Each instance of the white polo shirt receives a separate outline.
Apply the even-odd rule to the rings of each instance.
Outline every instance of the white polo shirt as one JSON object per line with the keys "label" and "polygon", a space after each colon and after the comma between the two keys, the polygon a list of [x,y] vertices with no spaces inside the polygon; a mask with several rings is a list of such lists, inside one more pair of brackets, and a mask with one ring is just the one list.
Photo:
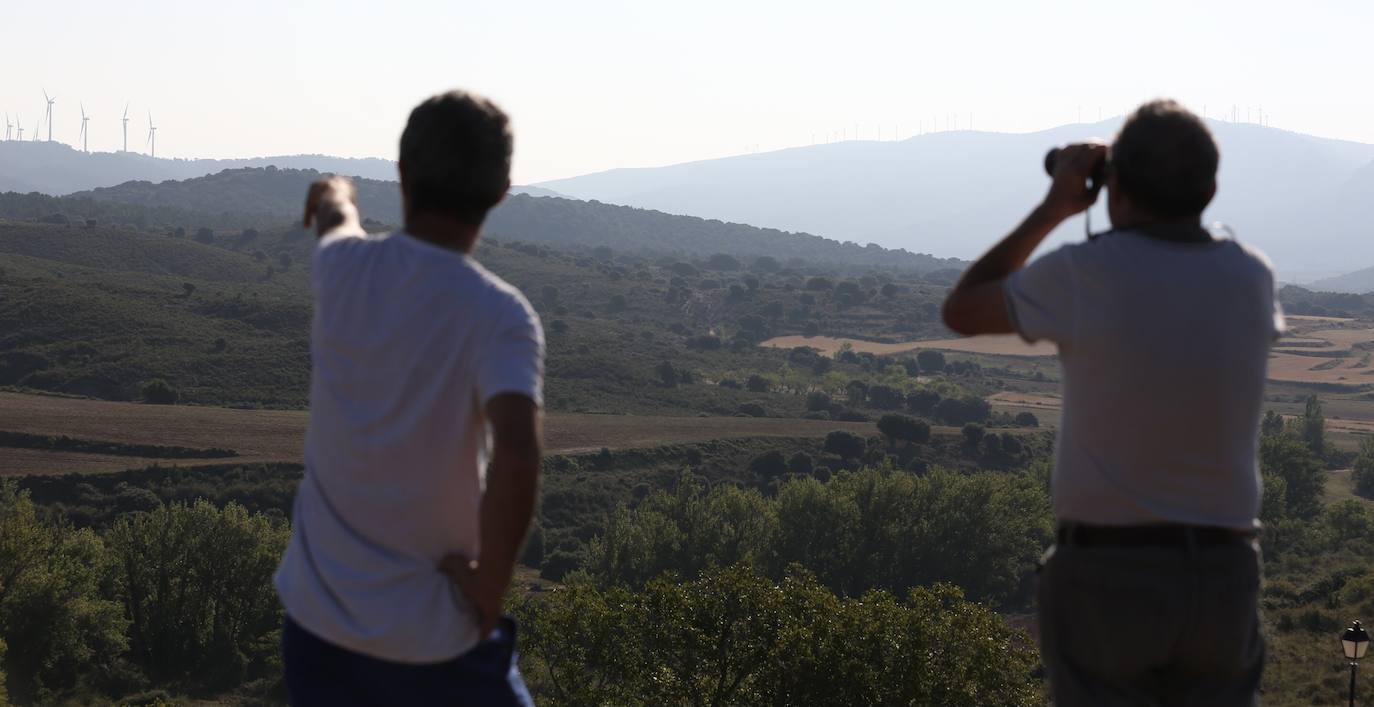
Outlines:
{"label": "white polo shirt", "polygon": [[320,240],[311,262],[316,305],[312,333],[311,411],[305,449],[305,474],[294,505],[292,536],[274,581],[287,614],[302,627],[337,646],[386,660],[413,663],[442,662],[462,654],[476,644],[478,628],[472,608],[436,566],[442,557],[456,551],[476,560],[479,549],[479,516],[489,436],[483,414],[485,403],[500,393],[520,393],[541,404],[543,338],[538,318],[521,293],[464,255],[400,233],[377,237],[337,235]]}
{"label": "white polo shirt", "polygon": [[1229,240],[1177,244],[1126,231],[1063,247],[1038,259],[1006,280],[1003,291],[1015,328],[1026,341],[1046,339],[1057,343],[1063,374],[1063,409],[1052,482],[1053,507],[1059,520],[1106,525],[1174,523],[1249,529],[1257,526],[1260,503],[1257,440],[1270,345],[1286,328],[1275,296],[1273,271],[1262,253]]}

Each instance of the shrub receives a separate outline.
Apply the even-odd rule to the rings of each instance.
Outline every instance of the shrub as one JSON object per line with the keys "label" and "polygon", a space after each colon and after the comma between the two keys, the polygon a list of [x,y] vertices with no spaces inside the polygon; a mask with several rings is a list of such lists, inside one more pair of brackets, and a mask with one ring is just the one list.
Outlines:
{"label": "shrub", "polygon": [[162,379],[155,379],[142,386],[141,392],[145,403],[170,405],[177,403],[179,396],[178,391]]}
{"label": "shrub", "polygon": [[782,452],[774,450],[755,456],[749,463],[750,471],[765,478],[774,478],[782,475],[788,471],[789,465]]}
{"label": "shrub", "polygon": [[845,459],[854,459],[862,456],[866,448],[866,441],[857,435],[848,432],[837,430],[829,433],[825,439],[823,449],[827,452],[835,454]]}
{"label": "shrub", "polygon": [[767,411],[761,404],[754,402],[748,402],[739,405],[738,412],[752,417],[767,417]]}

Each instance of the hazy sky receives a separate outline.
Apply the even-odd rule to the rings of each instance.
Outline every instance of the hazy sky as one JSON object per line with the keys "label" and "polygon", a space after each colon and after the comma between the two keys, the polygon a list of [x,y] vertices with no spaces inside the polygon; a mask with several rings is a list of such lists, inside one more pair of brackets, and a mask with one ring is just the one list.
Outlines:
{"label": "hazy sky", "polygon": [[1370,50],[1374,5],[1370,0],[1071,2],[945,0],[940,3],[755,1],[629,2],[287,1],[54,0],[6,3],[0,28],[0,110],[19,115],[30,134],[43,111],[42,89],[56,95],[54,139],[76,143],[83,101],[90,116],[91,150],[119,149],[121,112],[130,101],[130,148],[144,151],[149,109],[157,123],[159,156],[230,157],[307,152],[391,158],[410,106],[428,94],[456,85],[488,93],[513,116],[517,133],[515,182],[525,183],[623,166],[658,165],[824,141],[830,132],[863,139],[905,137],[957,113],[959,128],[1004,131],[1028,131],[1115,114],[1145,98],[1168,94],[1210,114],[1264,110],[1271,125],[1321,135],[1374,143],[1374,57]]}

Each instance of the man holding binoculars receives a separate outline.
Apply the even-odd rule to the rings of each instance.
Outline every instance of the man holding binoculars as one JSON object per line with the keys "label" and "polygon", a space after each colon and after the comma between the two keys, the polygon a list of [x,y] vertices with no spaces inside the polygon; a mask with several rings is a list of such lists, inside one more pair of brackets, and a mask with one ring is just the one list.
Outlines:
{"label": "man holding binoculars", "polygon": [[[1261,500],[1256,448],[1269,348],[1284,329],[1270,265],[1263,255],[1232,240],[1214,238],[1202,225],[1201,214],[1215,194],[1219,152],[1204,122],[1173,101],[1153,101],[1130,114],[1113,143],[1070,144],[1053,156],[1053,183],[1047,196],[1015,230],[974,264],[947,297],[943,314],[948,327],[965,335],[1015,332],[1028,341],[1047,339],[1058,344],[1063,374],[1063,415],[1052,482],[1058,541],[1046,554],[1039,578],[1039,612],[1042,655],[1058,705],[1256,705],[1264,653],[1258,613],[1260,558],[1255,537]],[[1112,231],[1054,251],[1026,266],[1030,254],[1058,224],[1093,205],[1100,186],[1106,186]]]}

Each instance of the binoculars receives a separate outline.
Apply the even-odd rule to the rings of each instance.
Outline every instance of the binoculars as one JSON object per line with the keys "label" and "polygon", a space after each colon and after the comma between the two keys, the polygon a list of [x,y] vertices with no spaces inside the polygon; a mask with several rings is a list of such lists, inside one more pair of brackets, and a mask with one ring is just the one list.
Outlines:
{"label": "binoculars", "polygon": [[[1104,156],[1094,167],[1089,177],[1088,184],[1088,189],[1095,195],[1105,183],[1106,179],[1107,158]],[[1049,150],[1045,156],[1043,165],[1047,174],[1053,177],[1061,148],[1055,147]]]}

